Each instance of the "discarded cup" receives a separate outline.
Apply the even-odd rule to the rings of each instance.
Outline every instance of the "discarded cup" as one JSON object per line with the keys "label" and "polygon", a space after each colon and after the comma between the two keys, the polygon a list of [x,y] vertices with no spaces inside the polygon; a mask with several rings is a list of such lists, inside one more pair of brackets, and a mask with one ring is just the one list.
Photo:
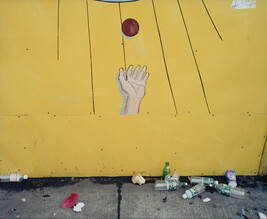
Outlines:
{"label": "discarded cup", "polygon": [[244,198],[245,194],[245,191],[242,189],[237,187],[233,187],[235,188],[229,186],[225,184],[219,183],[221,184],[215,185],[216,190],[220,193],[224,195],[225,195],[237,198]]}
{"label": "discarded cup", "polygon": [[214,185],[218,184],[218,181],[216,181],[212,178],[204,177],[191,177],[190,179],[190,183],[195,184],[195,183],[197,184],[201,183],[206,186],[210,186],[210,184],[216,184]]}
{"label": "discarded cup", "polygon": [[237,186],[236,173],[234,170],[230,169],[226,171],[225,174],[225,175],[227,179],[228,185],[233,188]]}
{"label": "discarded cup", "polygon": [[189,198],[191,198],[199,194],[204,192],[206,188],[202,183],[200,183],[196,185],[190,189],[186,190],[184,194],[182,196],[184,199]]}
{"label": "discarded cup", "polygon": [[135,184],[136,184],[136,183],[140,185],[145,184],[145,179],[140,175],[142,174],[137,174],[133,176],[132,179],[132,183]]}
{"label": "discarded cup", "polygon": [[20,182],[24,180],[28,179],[28,175],[22,175],[19,173],[12,173],[8,175],[1,175],[0,178],[0,182]]}

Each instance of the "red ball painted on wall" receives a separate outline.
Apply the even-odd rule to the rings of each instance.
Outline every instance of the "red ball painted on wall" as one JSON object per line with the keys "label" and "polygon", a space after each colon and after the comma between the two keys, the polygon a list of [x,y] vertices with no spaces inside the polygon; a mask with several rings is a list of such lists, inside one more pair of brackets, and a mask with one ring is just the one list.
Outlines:
{"label": "red ball painted on wall", "polygon": [[136,35],[139,31],[139,26],[138,22],[135,19],[129,18],[125,20],[122,25],[122,31],[124,35],[128,37],[132,37]]}

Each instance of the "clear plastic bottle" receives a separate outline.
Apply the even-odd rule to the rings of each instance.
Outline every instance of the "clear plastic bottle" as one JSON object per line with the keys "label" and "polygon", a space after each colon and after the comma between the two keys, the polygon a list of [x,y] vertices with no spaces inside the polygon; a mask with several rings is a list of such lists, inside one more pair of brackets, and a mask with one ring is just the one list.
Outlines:
{"label": "clear plastic bottle", "polygon": [[155,190],[160,190],[164,191],[164,190],[166,191],[167,190],[171,191],[176,190],[183,186],[186,186],[187,184],[188,183],[180,182],[179,182],[174,179],[170,179],[166,181],[164,180],[159,180],[155,181]]}
{"label": "clear plastic bottle", "polygon": [[180,178],[179,174],[176,172],[175,171],[171,177],[171,179],[174,179],[179,182],[179,178]]}
{"label": "clear plastic bottle", "polygon": [[164,181],[168,181],[169,179],[173,179],[177,181],[178,183],[179,181],[179,179],[180,177],[177,172],[173,172],[175,173],[171,176],[171,174],[167,174],[164,179]]}
{"label": "clear plastic bottle", "polygon": [[18,173],[12,173],[8,175],[1,175],[0,178],[0,182],[20,182],[24,180],[28,179],[28,175],[22,175]]}
{"label": "clear plastic bottle", "polygon": [[201,183],[206,186],[210,186],[210,184],[214,184],[217,185],[218,183],[218,181],[216,181],[212,178],[206,177],[191,177],[190,182],[191,183],[195,184],[194,183],[198,184]]}
{"label": "clear plastic bottle", "polygon": [[245,191],[243,189],[236,187],[233,188],[225,184],[219,183],[221,184],[215,185],[216,190],[220,193],[224,195],[225,195],[237,198],[244,198],[245,194]]}
{"label": "clear plastic bottle", "polygon": [[205,191],[206,187],[201,183],[200,183],[196,185],[190,189],[186,190],[184,194],[182,196],[184,199],[189,198],[191,198]]}
{"label": "clear plastic bottle", "polygon": [[169,166],[169,162],[167,162],[166,161],[165,166],[163,170],[163,180],[165,180],[165,177],[169,174],[171,174],[171,171]]}

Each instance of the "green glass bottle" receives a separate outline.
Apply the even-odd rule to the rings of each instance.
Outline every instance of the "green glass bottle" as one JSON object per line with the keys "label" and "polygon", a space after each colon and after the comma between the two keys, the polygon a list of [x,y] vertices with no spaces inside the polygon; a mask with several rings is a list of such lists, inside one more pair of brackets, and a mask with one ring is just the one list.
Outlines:
{"label": "green glass bottle", "polygon": [[166,161],[165,166],[163,170],[163,181],[165,179],[166,175],[171,174],[171,171],[169,166],[169,162],[167,162]]}

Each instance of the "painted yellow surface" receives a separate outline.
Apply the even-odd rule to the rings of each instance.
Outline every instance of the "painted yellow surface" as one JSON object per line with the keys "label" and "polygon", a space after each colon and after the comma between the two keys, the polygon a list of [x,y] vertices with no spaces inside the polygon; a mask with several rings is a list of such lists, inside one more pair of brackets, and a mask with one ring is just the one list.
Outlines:
{"label": "painted yellow surface", "polygon": [[123,49],[121,31],[120,33],[121,26],[119,10],[118,4],[106,3],[94,1],[88,1],[89,21],[91,39],[92,57],[92,62],[93,80],[95,108],[97,114],[104,115],[119,115],[123,99],[120,93],[116,79],[119,72],[119,68],[124,66]]}
{"label": "painted yellow surface", "polygon": [[264,148],[262,152],[262,156],[260,165],[259,174],[260,175],[267,175],[267,140],[266,142],[267,138],[265,138],[265,143]]}
{"label": "painted yellow surface", "polygon": [[128,18],[135,18],[140,24],[140,29],[138,34],[134,37],[129,39],[125,38],[124,43],[125,41],[126,64],[127,66],[131,64],[135,66],[139,64],[142,66],[146,65],[150,74],[147,84],[147,90],[146,95],[142,102],[140,114],[147,113],[157,115],[176,114],[176,111],[169,84],[162,54],[161,46],[153,9],[152,1],[143,0],[135,2],[137,3],[121,4],[122,21]]}
{"label": "painted yellow surface", "polygon": [[208,0],[204,1],[215,24],[223,40],[220,39],[207,14],[201,1],[194,1],[180,0],[181,5],[187,25],[196,56],[207,94],[207,99],[212,113],[267,113],[267,107],[267,42],[266,38],[267,28],[267,1],[257,1],[256,9],[244,9],[230,10],[232,0],[216,1]]}
{"label": "painted yellow surface", "polygon": [[154,3],[155,9],[164,48],[164,52],[174,94],[179,114],[186,114],[190,113],[197,114],[207,113],[208,111],[202,89],[197,69],[193,57],[189,43],[185,43],[188,39],[181,14],[179,12],[178,4],[176,0],[167,2],[159,0],[155,0]]}
{"label": "painted yellow surface", "polygon": [[[176,171],[181,175],[223,175],[225,170],[229,168],[235,169],[239,175],[254,175],[261,174],[266,155],[264,148],[267,130],[267,12],[267,1],[259,0],[255,9],[231,10],[231,0],[214,1],[182,0],[144,0],[128,3],[107,3],[91,0],[30,1],[8,0],[0,0],[0,174],[15,172],[27,173],[31,177],[86,176],[127,176],[138,172],[145,176],[161,175],[165,161],[170,161],[171,169]],[[147,83],[146,94],[141,103],[139,115],[120,115],[123,102],[117,79],[119,68],[131,65],[147,65],[150,76]],[[133,38],[123,38],[121,34],[121,21],[131,17],[138,21],[140,28],[139,33]],[[219,33],[217,33],[206,11],[205,5]]]}

